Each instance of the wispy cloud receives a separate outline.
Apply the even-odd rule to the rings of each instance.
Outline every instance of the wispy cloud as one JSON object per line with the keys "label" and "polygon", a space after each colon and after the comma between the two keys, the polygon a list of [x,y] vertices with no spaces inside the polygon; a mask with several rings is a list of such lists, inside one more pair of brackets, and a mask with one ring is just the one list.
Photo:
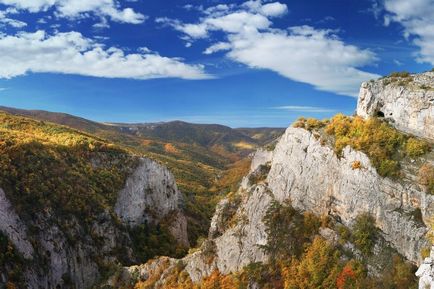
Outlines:
{"label": "wispy cloud", "polygon": [[272,109],[283,110],[294,112],[298,112],[315,113],[329,113],[336,112],[336,110],[334,109],[326,108],[322,107],[306,106],[299,106],[290,105],[286,106],[282,106],[272,107]]}

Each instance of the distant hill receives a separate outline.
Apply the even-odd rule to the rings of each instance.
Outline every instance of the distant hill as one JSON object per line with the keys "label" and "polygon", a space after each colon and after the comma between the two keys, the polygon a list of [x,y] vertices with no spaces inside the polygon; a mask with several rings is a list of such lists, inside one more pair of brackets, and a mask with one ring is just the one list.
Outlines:
{"label": "distant hill", "polygon": [[195,124],[179,121],[171,121],[173,122],[146,124],[134,124],[130,125],[126,124],[113,124],[123,131],[132,132],[140,136],[149,137],[162,140],[200,145],[206,147],[211,147],[217,145],[224,145],[233,144],[234,148],[238,143],[245,143],[246,146],[256,146],[257,142],[249,136],[229,127],[213,124]]}
{"label": "distant hill", "polygon": [[79,117],[64,113],[51,112],[40,110],[28,110],[12,108],[8,107],[0,106],[0,110],[16,115],[25,116],[35,119],[45,121],[51,122],[71,127],[77,129],[85,131],[90,133],[94,133],[100,130],[109,129],[106,125]]}
{"label": "distant hill", "polygon": [[176,121],[156,123],[139,123],[135,124],[121,123],[101,123],[92,121],[65,113],[51,112],[40,110],[28,110],[12,108],[0,106],[0,110],[16,115],[25,116],[39,120],[51,122],[63,125],[87,132],[101,135],[111,139],[116,136],[109,136],[112,134],[120,134],[126,136],[132,136],[166,142],[171,142],[213,148],[220,146],[232,153],[240,153],[244,155],[258,147],[271,142],[283,134],[284,128],[238,128],[234,129],[226,126],[215,124],[196,124],[180,121]]}

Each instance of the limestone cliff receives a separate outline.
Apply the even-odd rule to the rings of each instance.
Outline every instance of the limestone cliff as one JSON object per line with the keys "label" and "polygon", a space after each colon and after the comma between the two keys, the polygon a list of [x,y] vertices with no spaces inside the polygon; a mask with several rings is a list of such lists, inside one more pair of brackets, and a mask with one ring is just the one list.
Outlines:
{"label": "limestone cliff", "polygon": [[[311,133],[303,129],[289,128],[284,135],[276,148],[268,177],[269,187],[276,199],[280,201],[290,198],[294,206],[321,214],[327,214],[334,215],[340,218],[344,224],[350,225],[357,215],[364,212],[370,213],[376,219],[376,224],[382,231],[386,240],[410,261],[420,262],[419,251],[427,244],[424,236],[427,231],[425,224],[411,218],[411,212],[417,210],[421,211],[423,219],[427,221],[434,213],[434,196],[428,195],[415,184],[408,182],[401,182],[379,176],[376,171],[371,165],[368,157],[363,153],[353,150],[349,147],[345,148],[341,157],[337,156],[331,147],[325,146]],[[351,166],[356,161],[361,163],[361,168],[355,169]]]}
{"label": "limestone cliff", "polygon": [[419,136],[428,138],[434,140],[434,72],[426,72],[426,73],[410,75],[400,74],[373,81],[366,82],[362,84],[358,101],[357,110],[357,114],[364,117],[375,116],[381,116],[391,121],[391,123],[399,129]]}
{"label": "limestone cliff", "polygon": [[[421,210],[423,218],[427,220],[433,213],[433,196],[427,195],[415,185],[401,183],[379,176],[366,155],[346,147],[340,159],[331,148],[323,145],[311,132],[297,128],[288,128],[277,145],[271,160],[271,167],[265,181],[259,184],[249,183],[248,177],[243,181],[244,185],[237,194],[239,201],[233,196],[220,202],[212,221],[209,237],[200,250],[184,258],[185,270],[194,282],[208,276],[215,270],[225,274],[238,271],[250,263],[268,261],[268,256],[259,248],[267,242],[266,228],[263,219],[273,200],[281,202],[290,198],[295,207],[312,212],[334,216],[344,224],[351,225],[358,214],[368,212],[375,218],[376,224],[381,230],[385,240],[409,260],[420,264],[420,250],[428,245],[425,235],[427,231],[426,224],[413,218],[412,211]],[[264,158],[263,152],[259,152],[254,160],[256,170],[270,162],[270,158]],[[148,275],[147,266],[128,269],[132,272],[138,271]],[[353,169],[351,165],[355,161],[360,161],[362,165],[360,169]],[[234,203],[239,205],[231,208]],[[168,271],[173,267],[167,266]],[[255,170],[250,173],[255,174]]]}
{"label": "limestone cliff", "polygon": [[[375,224],[380,230],[385,246],[390,246],[414,264],[421,264],[420,251],[430,245],[426,235],[428,231],[427,225],[434,212],[434,196],[426,193],[417,183],[413,172],[404,165],[405,172],[399,180],[380,176],[367,155],[348,146],[338,155],[332,147],[315,133],[305,129],[289,127],[272,152],[259,150],[253,159],[250,174],[244,178],[238,192],[229,196],[219,203],[212,221],[208,238],[198,250],[179,261],[172,259],[159,259],[150,263],[125,269],[125,276],[137,276],[145,281],[155,268],[159,268],[161,276],[157,284],[163,284],[167,275],[181,262],[185,271],[194,283],[217,270],[223,274],[237,272],[250,263],[265,262],[270,258],[260,248],[267,243],[266,225],[262,221],[273,201],[283,202],[289,199],[294,207],[320,215],[330,216],[344,225],[351,227],[360,213],[369,213],[374,219]],[[426,88],[418,90],[413,87],[387,86],[380,80],[362,85],[358,108],[358,114],[365,117],[381,114],[397,128],[433,140],[433,92]],[[434,73],[412,76],[413,86],[432,84]],[[323,230],[321,234],[329,240],[334,233]],[[432,155],[423,161],[432,162]],[[159,267],[163,261],[165,265],[163,269]]]}
{"label": "limestone cliff", "polygon": [[188,240],[186,226],[187,221],[184,215],[179,213],[179,207],[182,200],[182,195],[177,187],[174,177],[168,169],[149,159],[141,158],[138,166],[132,175],[128,178],[124,189],[119,192],[117,201],[115,207],[115,212],[125,225],[133,227],[145,223],[155,223],[166,217],[170,214],[174,214],[173,222],[171,224],[171,229],[178,241],[188,247]]}

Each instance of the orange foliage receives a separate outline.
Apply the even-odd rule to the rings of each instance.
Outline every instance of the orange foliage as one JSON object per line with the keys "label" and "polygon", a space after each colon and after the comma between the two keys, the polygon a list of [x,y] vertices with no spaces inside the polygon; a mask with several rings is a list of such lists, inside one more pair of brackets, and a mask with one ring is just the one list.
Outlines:
{"label": "orange foliage", "polygon": [[153,141],[149,140],[146,139],[142,141],[142,145],[145,146],[149,146],[152,142]]}
{"label": "orange foliage", "polygon": [[170,143],[166,143],[168,144],[165,144],[164,148],[167,153],[170,153],[175,154],[179,153],[178,149],[172,144]]}
{"label": "orange foliage", "polygon": [[355,274],[353,270],[351,265],[347,264],[339,275],[336,281],[337,289],[345,289],[349,288],[348,285],[349,284],[355,279]]}

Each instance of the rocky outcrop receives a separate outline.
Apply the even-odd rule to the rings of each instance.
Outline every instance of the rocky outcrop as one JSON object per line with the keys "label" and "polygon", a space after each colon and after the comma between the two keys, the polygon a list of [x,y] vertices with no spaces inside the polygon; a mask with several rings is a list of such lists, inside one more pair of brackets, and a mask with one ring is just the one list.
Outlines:
{"label": "rocky outcrop", "polygon": [[[373,216],[385,239],[406,258],[416,263],[420,262],[419,251],[429,243],[425,238],[427,229],[423,221],[413,218],[414,212],[420,211],[424,220],[428,221],[434,212],[434,197],[426,194],[416,184],[396,181],[379,176],[366,155],[348,147],[344,149],[342,157],[338,157],[332,148],[321,144],[320,140],[307,130],[289,127],[277,145],[271,160],[271,169],[264,184],[247,184],[242,190],[243,200],[237,212],[238,223],[215,238],[217,267],[223,273],[234,272],[251,262],[263,261],[268,258],[258,248],[266,242],[265,225],[261,222],[273,199],[281,202],[290,199],[294,207],[321,215],[333,215],[349,227],[359,214],[367,212]],[[213,219],[211,230],[219,227],[217,220],[225,220],[220,216],[223,210],[220,204]],[[361,169],[353,169],[352,164],[357,161],[361,164]],[[264,158],[266,164],[270,159]]]}
{"label": "rocky outcrop", "polygon": [[167,168],[150,159],[140,158],[138,166],[131,176],[127,179],[125,187],[119,193],[115,207],[115,211],[118,216],[125,225],[132,227],[145,223],[154,223],[166,218],[169,226],[169,230],[178,242],[187,248],[189,244],[187,233],[187,222],[186,218],[180,209],[182,201],[182,194],[178,189],[176,183],[175,178]]}
{"label": "rocky outcrop", "polygon": [[129,177],[123,190],[120,191],[118,197],[115,207],[115,212],[123,222],[131,226],[135,226],[147,222],[152,222],[157,221],[163,218],[172,211],[178,210],[181,194],[178,189],[174,178],[168,169],[149,159],[142,158],[139,165],[132,175]]}
{"label": "rocky outcrop", "polygon": [[[26,283],[29,288],[68,288],[72,285],[76,288],[84,289],[90,287],[98,281],[100,274],[98,266],[94,257],[101,253],[106,254],[110,254],[110,250],[106,251],[95,244],[90,238],[79,234],[81,230],[79,224],[71,224],[72,228],[78,231],[76,244],[70,243],[62,229],[48,221],[45,217],[40,216],[35,223],[39,230],[39,234],[35,239],[38,245],[38,252],[40,259],[45,259],[47,266],[45,270],[36,266],[30,266],[25,273]],[[106,232],[114,232],[113,228]],[[115,235],[110,238],[117,239]],[[109,245],[109,250],[114,248]]]}
{"label": "rocky outcrop", "polygon": [[416,273],[416,275],[419,279],[419,289],[434,289],[434,247],[432,247],[431,250],[430,256],[424,259],[423,263],[421,264]]}
{"label": "rocky outcrop", "polygon": [[366,82],[362,84],[358,101],[357,110],[357,114],[363,117],[376,116],[380,116],[389,120],[397,129],[434,140],[434,72],[427,72],[425,73],[412,75],[405,77],[389,77],[373,81]]}

